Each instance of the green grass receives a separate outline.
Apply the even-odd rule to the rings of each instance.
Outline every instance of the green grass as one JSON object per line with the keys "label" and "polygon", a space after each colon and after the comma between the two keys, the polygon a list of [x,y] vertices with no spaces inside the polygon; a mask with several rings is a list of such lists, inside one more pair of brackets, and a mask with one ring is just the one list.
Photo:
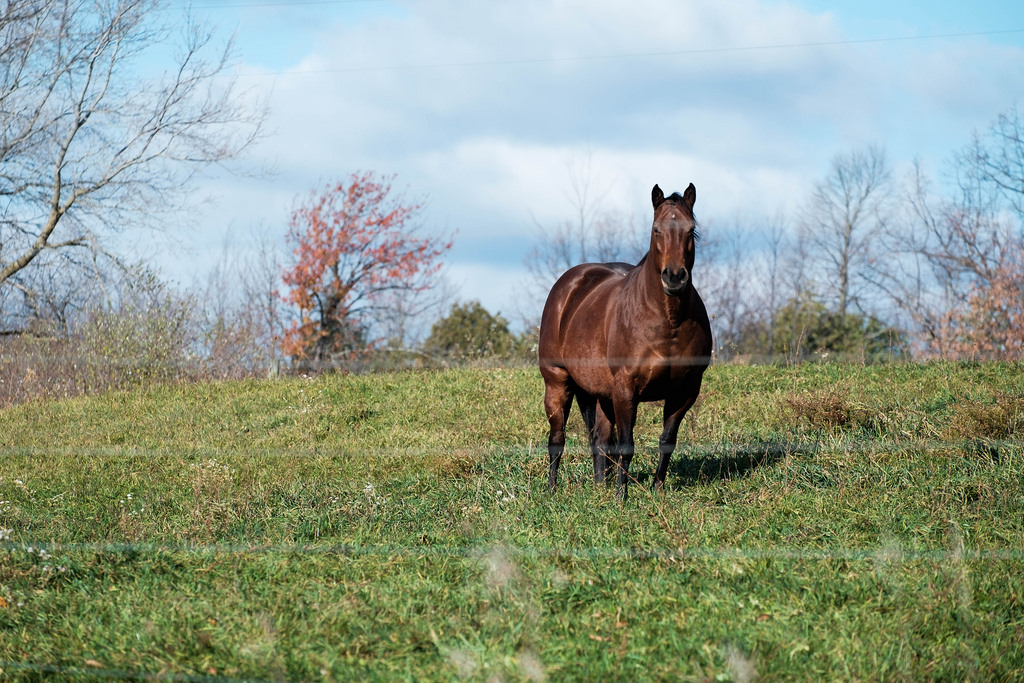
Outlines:
{"label": "green grass", "polygon": [[631,500],[619,505],[612,489],[589,482],[591,466],[578,414],[574,412],[560,490],[546,494],[546,431],[539,374],[533,369],[470,370],[160,386],[144,391],[21,405],[0,411],[0,632],[0,678],[166,677],[173,679],[603,680],[940,679],[1014,680],[1024,675],[1024,364],[935,364],[918,365],[761,367],[715,366],[708,371],[701,401],[683,427],[665,493],[649,493],[661,415],[656,405],[641,409]]}

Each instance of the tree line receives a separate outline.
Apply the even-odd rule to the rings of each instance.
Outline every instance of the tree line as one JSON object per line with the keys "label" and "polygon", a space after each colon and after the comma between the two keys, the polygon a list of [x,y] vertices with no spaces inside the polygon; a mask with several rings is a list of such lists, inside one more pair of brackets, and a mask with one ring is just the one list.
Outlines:
{"label": "tree line", "polygon": [[[1024,344],[1024,125],[1015,106],[963,145],[939,171],[940,183],[917,161],[903,174],[895,174],[881,146],[867,146],[838,153],[793,214],[709,220],[702,233],[694,279],[712,314],[716,359],[753,361],[852,358],[862,360],[951,358],[1020,359]],[[647,247],[647,218],[629,220],[620,212],[599,210],[589,198],[587,173],[575,172],[573,187],[574,218],[542,231],[526,262],[541,295],[560,273],[579,261],[636,261]]]}
{"label": "tree line", "polygon": [[[560,273],[581,261],[637,261],[646,249],[649,217],[633,220],[624,212],[599,209],[586,167],[570,175],[574,215],[554,228],[541,228],[525,262],[534,296],[522,314],[521,332],[513,334],[508,320],[473,301],[459,301],[446,284],[442,267],[453,240],[425,227],[423,198],[407,197],[387,174],[358,171],[298,196],[284,230],[284,250],[270,236],[244,255],[226,253],[206,282],[182,293],[147,265],[120,255],[119,244],[129,229],[168,233],[185,217],[196,178],[205,168],[235,163],[262,136],[266,110],[230,79],[231,43],[217,44],[211,31],[190,21],[165,23],[153,0],[42,2],[9,0],[0,19],[0,267],[0,400],[42,392],[66,394],[156,379],[245,376],[280,371],[438,366],[495,359],[529,361],[543,296]],[[717,360],[1020,358],[1024,341],[1024,143],[1019,112],[1013,107],[959,148],[936,179],[919,163],[897,177],[880,146],[839,152],[794,215],[707,221],[694,279],[712,312]],[[139,61],[171,45],[177,48],[161,77],[140,78]]]}
{"label": "tree line", "polygon": [[720,354],[725,357],[766,355],[791,359],[833,353],[865,357],[1007,359],[1020,358],[1024,347],[1024,147],[1019,112],[1013,107],[976,135],[939,170],[946,181],[938,184],[918,161],[901,177],[895,177],[881,147],[867,147],[835,155],[825,176],[817,182],[789,226],[769,224],[759,245],[738,237],[737,227],[726,227],[707,287],[717,318]]}

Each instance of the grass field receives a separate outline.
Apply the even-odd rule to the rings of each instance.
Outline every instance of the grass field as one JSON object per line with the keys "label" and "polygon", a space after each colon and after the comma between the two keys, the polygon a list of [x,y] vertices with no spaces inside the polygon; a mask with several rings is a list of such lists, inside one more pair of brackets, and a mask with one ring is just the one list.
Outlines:
{"label": "grass field", "polygon": [[542,384],[535,369],[462,370],[162,386],[143,391],[20,405],[0,411],[0,679],[103,678],[354,680],[819,680],[1021,680],[1024,670],[1024,364],[925,364],[921,365],[714,366],[706,377],[702,400],[684,425],[664,493],[649,493],[661,417],[656,405],[641,410],[631,500],[621,506],[610,487],[593,485],[579,413],[574,412],[560,491],[546,494],[546,426],[541,404]]}

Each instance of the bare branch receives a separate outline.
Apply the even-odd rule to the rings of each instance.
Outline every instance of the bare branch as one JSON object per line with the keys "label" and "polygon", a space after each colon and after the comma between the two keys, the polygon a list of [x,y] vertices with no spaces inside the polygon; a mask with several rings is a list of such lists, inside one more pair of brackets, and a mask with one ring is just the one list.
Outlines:
{"label": "bare branch", "polygon": [[834,157],[829,172],[815,187],[801,217],[800,233],[807,241],[818,261],[829,264],[815,275],[822,290],[834,294],[837,313],[845,316],[850,305],[858,303],[858,285],[870,260],[870,238],[882,228],[890,196],[890,174],[884,151],[877,147],[867,147]]}
{"label": "bare branch", "polygon": [[168,43],[174,33],[171,27],[158,22],[167,14],[157,11],[157,0],[67,0],[45,3],[9,0],[0,25],[0,289],[29,270],[43,251],[79,248],[101,249],[105,238],[129,225],[156,225],[159,214],[174,210],[186,201],[191,181],[199,168],[235,159],[260,136],[264,114],[260,106],[251,107],[232,79],[222,78],[230,66],[231,44],[213,52],[212,33],[191,22],[186,23],[183,49],[163,78],[147,78],[136,75],[142,56]]}

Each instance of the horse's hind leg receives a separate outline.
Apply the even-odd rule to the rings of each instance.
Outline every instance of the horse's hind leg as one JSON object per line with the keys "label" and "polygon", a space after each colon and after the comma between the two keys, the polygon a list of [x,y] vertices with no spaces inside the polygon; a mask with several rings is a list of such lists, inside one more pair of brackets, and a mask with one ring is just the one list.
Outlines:
{"label": "horse's hind leg", "polygon": [[588,423],[588,429],[594,465],[594,478],[596,483],[604,483],[612,465],[611,451],[615,442],[615,428],[610,405],[603,401],[598,401],[592,406],[593,414],[592,421]]}
{"label": "horse's hind leg", "polygon": [[614,452],[617,465],[617,495],[622,501],[626,501],[628,497],[629,469],[634,453],[635,445],[633,432],[636,419],[638,402],[628,383],[617,383],[614,388],[613,405],[617,435]]}
{"label": "horse's hind leg", "polygon": [[599,439],[600,449],[604,455],[602,462],[603,470],[601,474],[601,481],[605,478],[611,470],[613,463],[612,452],[617,440],[613,409],[610,401],[603,400],[599,402],[596,420],[595,431]]}
{"label": "horse's hind leg", "polygon": [[593,461],[595,482],[600,483],[604,481],[611,462],[608,454],[612,439],[612,425],[609,421],[603,408],[599,404],[596,398],[588,394],[577,392],[577,399],[587,430]]}
{"label": "horse's hind leg", "polygon": [[550,428],[548,444],[549,460],[549,474],[548,487],[549,491],[554,490],[557,483],[557,473],[565,444],[565,425],[570,411],[574,393],[567,372],[563,370],[559,371],[552,369],[542,373],[545,381],[545,408]]}

